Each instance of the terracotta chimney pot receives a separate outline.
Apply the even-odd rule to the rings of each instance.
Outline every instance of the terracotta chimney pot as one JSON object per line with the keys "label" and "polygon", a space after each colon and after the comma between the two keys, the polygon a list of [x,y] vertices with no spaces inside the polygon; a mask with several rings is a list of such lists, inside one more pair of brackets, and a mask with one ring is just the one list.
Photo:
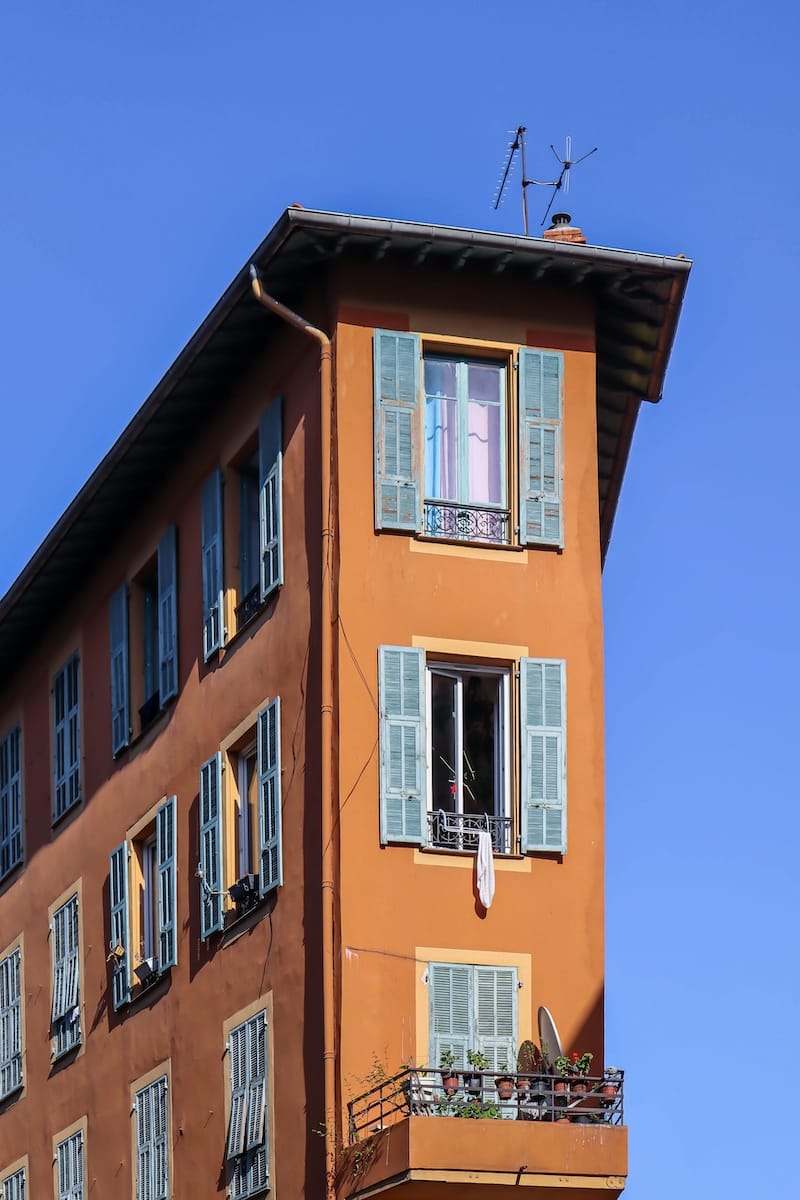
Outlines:
{"label": "terracotta chimney pot", "polygon": [[587,239],[580,228],[571,225],[571,215],[566,213],[557,213],[553,215],[551,226],[544,232],[543,237],[549,240],[554,240],[571,243],[586,244]]}

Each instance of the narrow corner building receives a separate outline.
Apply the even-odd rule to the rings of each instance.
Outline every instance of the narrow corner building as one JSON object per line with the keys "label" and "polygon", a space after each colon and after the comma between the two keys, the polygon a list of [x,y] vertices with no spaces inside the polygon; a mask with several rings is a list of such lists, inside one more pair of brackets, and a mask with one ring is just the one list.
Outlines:
{"label": "narrow corner building", "polygon": [[659,399],[690,265],[686,260],[589,246],[563,216],[539,239],[291,208],[283,214],[0,602],[0,1200],[197,1200],[201,1197],[348,1200],[384,1193],[388,1200],[498,1199],[504,1188],[531,1187],[541,1199],[620,1195],[628,1169],[623,1076],[604,1060],[604,743],[601,573],[640,403]]}

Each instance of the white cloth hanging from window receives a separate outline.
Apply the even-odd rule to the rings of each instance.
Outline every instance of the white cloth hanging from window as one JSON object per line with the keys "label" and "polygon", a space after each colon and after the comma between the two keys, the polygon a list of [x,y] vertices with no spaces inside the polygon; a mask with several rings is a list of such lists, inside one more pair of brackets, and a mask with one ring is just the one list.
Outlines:
{"label": "white cloth hanging from window", "polygon": [[495,878],[491,832],[482,830],[478,835],[477,860],[477,883],[480,900],[484,908],[488,910],[493,901],[495,889]]}

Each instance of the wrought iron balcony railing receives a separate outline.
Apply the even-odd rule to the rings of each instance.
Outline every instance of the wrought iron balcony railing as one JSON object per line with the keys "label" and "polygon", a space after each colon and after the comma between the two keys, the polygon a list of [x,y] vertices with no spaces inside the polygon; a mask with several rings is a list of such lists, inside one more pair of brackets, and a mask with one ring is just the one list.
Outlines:
{"label": "wrought iron balcony railing", "polygon": [[478,833],[488,831],[491,836],[493,851],[497,854],[511,854],[511,818],[478,814],[460,814],[439,810],[428,813],[428,845],[440,849],[476,851],[478,846]]}
{"label": "wrought iron balcony railing", "polygon": [[426,501],[424,507],[423,533],[428,536],[458,541],[491,543],[504,545],[510,542],[509,511],[497,509],[430,501]]}
{"label": "wrought iron balcony railing", "polygon": [[482,1072],[463,1069],[451,1072],[411,1067],[384,1081],[348,1104],[349,1140],[352,1145],[370,1134],[386,1128],[409,1116],[457,1117],[613,1125],[623,1125],[623,1072],[612,1070],[600,1076],[565,1076],[549,1074]]}

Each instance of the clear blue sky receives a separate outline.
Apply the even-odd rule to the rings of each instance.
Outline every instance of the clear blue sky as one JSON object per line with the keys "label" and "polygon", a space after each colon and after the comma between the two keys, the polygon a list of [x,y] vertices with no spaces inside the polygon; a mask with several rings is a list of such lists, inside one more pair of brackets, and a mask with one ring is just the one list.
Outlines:
{"label": "clear blue sky", "polygon": [[549,142],[601,151],[574,173],[570,207],[592,243],[691,256],[696,262],[661,405],[642,412],[605,576],[608,746],[608,1060],[626,1067],[631,1146],[630,1200],[797,1198],[787,1146],[798,1000],[797,739],[797,447],[800,437],[795,329],[800,271],[800,158],[797,151],[799,9],[784,3],[547,3],[408,0],[405,5],[232,3],[65,4],[32,0],[0,11],[0,345],[2,349],[0,593],[5,589],[286,204],[520,232],[517,190],[498,215],[489,209],[510,128],[528,125],[529,173],[542,177],[554,169]]}

